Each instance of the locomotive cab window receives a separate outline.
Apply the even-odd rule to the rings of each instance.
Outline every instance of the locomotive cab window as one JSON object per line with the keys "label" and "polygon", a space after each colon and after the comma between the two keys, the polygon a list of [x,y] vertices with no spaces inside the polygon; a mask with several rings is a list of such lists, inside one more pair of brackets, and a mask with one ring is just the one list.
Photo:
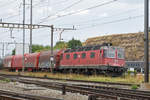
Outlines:
{"label": "locomotive cab window", "polygon": [[66,59],[69,59],[70,58],[70,54],[67,54],[66,57]]}
{"label": "locomotive cab window", "polygon": [[74,54],[73,57],[75,59],[77,59],[77,54]]}
{"label": "locomotive cab window", "polygon": [[109,56],[107,55],[107,51],[108,50],[104,49],[104,57],[105,57]]}
{"label": "locomotive cab window", "polygon": [[90,58],[94,58],[95,56],[95,52],[91,52],[90,54]]}
{"label": "locomotive cab window", "polygon": [[117,51],[117,57],[120,59],[124,59],[124,49],[120,48],[118,48]]}
{"label": "locomotive cab window", "polygon": [[104,49],[104,57],[109,58],[115,58],[115,49],[110,47],[108,49]]}
{"label": "locomotive cab window", "polygon": [[86,53],[82,53],[82,58],[85,58],[86,57]]}

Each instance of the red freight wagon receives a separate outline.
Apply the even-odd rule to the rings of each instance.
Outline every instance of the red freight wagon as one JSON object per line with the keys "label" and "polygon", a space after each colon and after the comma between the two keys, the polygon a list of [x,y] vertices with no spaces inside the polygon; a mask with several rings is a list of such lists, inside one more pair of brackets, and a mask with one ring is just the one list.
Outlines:
{"label": "red freight wagon", "polygon": [[38,66],[40,53],[34,53],[30,54],[26,54],[25,57],[25,68],[29,71],[38,70]]}
{"label": "red freight wagon", "polygon": [[16,69],[17,70],[22,69],[22,65],[23,67],[22,63],[23,59],[23,55],[15,55],[14,57],[13,55],[12,62],[12,69]]}
{"label": "red freight wagon", "polygon": [[[41,69],[48,69],[48,71],[51,67],[50,62],[51,52],[49,51],[42,51],[44,52],[40,52],[39,61],[39,63],[38,68]],[[58,52],[59,51],[55,51],[53,52],[54,56],[54,68],[55,68],[57,64],[55,63],[57,62],[56,59],[55,59]]]}
{"label": "red freight wagon", "polygon": [[4,58],[3,61],[3,67],[6,68],[11,68],[12,62],[12,60],[13,56],[8,56]]}

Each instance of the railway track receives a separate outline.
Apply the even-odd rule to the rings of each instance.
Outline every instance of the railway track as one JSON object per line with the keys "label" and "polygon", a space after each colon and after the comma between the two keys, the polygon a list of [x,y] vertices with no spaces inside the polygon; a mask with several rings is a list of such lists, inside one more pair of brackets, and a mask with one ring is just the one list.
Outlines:
{"label": "railway track", "polygon": [[75,84],[66,84],[55,82],[49,82],[33,81],[32,82],[29,80],[19,80],[17,81],[22,82],[28,84],[34,84],[49,88],[50,88],[63,91],[70,92],[78,93],[87,95],[91,94],[100,95],[98,94],[105,95],[110,96],[114,95],[113,96],[125,98],[126,97],[131,98],[128,100],[132,99],[136,99],[139,100],[139,99],[143,100],[147,99],[145,100],[150,100],[150,92],[146,91],[140,91],[134,90],[122,89],[110,87],[99,86],[87,85],[77,84],[79,85]]}
{"label": "railway track", "polygon": [[16,75],[12,75],[4,74],[0,74],[0,76],[11,77],[17,77],[30,78],[44,79],[53,80],[63,81],[74,82],[87,83],[103,84],[104,84],[108,86],[111,85],[117,85],[130,86],[134,85],[141,86],[138,84],[122,83],[112,82],[102,82],[94,81],[80,80],[66,79],[54,78],[50,78],[45,75],[44,77],[34,77],[30,76]]}
{"label": "railway track", "polygon": [[[62,91],[62,94],[66,94],[66,92],[80,93],[81,94],[88,95],[90,99],[88,100],[98,100],[97,98],[110,98],[107,100],[150,100],[150,92],[146,91],[130,90],[126,89],[122,89],[110,87],[98,86],[91,85],[75,84],[66,84],[58,82],[44,82],[31,80],[23,79],[15,78],[17,79],[12,79],[12,81],[17,81],[22,83],[31,84],[35,84],[43,87],[47,87],[48,88],[57,90]],[[103,99],[105,100],[107,99]],[[96,99],[93,99],[94,98]]]}
{"label": "railway track", "polygon": [[53,98],[38,96],[26,94],[17,93],[8,91],[0,90],[0,100],[62,100],[60,99]]}

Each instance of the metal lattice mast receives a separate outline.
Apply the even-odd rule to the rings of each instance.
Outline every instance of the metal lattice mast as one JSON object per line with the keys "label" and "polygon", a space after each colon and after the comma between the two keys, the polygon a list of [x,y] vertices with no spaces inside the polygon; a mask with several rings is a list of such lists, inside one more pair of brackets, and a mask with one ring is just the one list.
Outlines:
{"label": "metal lattice mast", "polygon": [[24,55],[25,50],[24,52],[25,44],[25,0],[23,0],[23,57],[22,66],[23,64],[22,72],[24,72],[24,66],[25,68],[24,59],[25,58]]}
{"label": "metal lattice mast", "polygon": [[33,19],[32,15],[33,17],[32,13],[33,15],[32,10],[32,0],[31,1],[30,14],[30,23],[31,27],[30,28],[30,47],[29,45],[30,49],[29,47],[29,52],[32,53],[32,19]]}

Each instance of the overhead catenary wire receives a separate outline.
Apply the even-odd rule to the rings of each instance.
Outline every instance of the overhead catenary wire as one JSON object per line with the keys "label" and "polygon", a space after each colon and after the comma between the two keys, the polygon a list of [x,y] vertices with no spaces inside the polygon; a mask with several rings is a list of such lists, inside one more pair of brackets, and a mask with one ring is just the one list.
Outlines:
{"label": "overhead catenary wire", "polygon": [[82,2],[83,1],[85,0],[80,0],[68,6],[61,10],[62,11],[64,11],[70,8],[71,8],[76,5]]}
{"label": "overhead catenary wire", "polygon": [[[8,2],[7,2],[3,4],[0,4],[0,7],[4,7],[14,3],[18,0],[13,1],[15,0],[13,0]],[[4,1],[5,1],[6,0],[4,0]]]}
{"label": "overhead catenary wire", "polygon": [[134,8],[136,9],[132,9],[122,12],[121,12],[114,14],[114,12],[111,16],[107,16],[105,17],[99,18],[88,20],[78,22],[70,24],[62,24],[58,26],[67,25],[72,25],[70,26],[74,25],[77,25],[78,26],[82,24],[87,24],[91,22],[99,21],[107,18],[111,18],[115,16],[118,16],[124,14],[130,14],[128,13],[133,12],[138,11],[136,10],[140,8]]}
{"label": "overhead catenary wire", "polygon": [[[129,20],[140,18],[144,16],[145,15],[138,15],[136,16],[128,17],[124,18],[111,21],[101,23],[90,25],[86,27],[77,29],[78,30],[86,29],[87,28],[96,27],[101,25],[110,24],[116,23]],[[82,25],[77,25],[80,26]]]}
{"label": "overhead catenary wire", "polygon": [[19,7],[19,12],[10,16],[2,18],[4,19],[7,20],[5,19],[10,19],[14,18],[18,16],[20,16],[20,11],[21,13],[20,8],[21,10],[22,3],[20,3],[18,9]]}
{"label": "overhead catenary wire", "polygon": [[[77,30],[83,30],[84,29],[96,27],[102,25],[111,24],[120,22],[130,20],[135,20],[135,19],[143,17],[145,15],[135,15],[137,16],[132,16],[128,17],[115,20],[105,22],[96,24],[90,25],[86,27],[81,28],[77,28]],[[40,38],[43,37],[47,36],[45,35],[47,34],[41,36],[40,34]],[[80,26],[81,26],[81,25],[80,24]],[[36,38],[37,38],[37,37],[36,36]]]}
{"label": "overhead catenary wire", "polygon": [[53,17],[55,17],[51,19],[54,19],[67,16],[79,13],[85,11],[89,10],[100,7],[106,5],[113,3],[119,0],[113,0],[111,1],[106,2],[93,6],[88,8],[75,11],[71,12],[70,12],[66,14],[58,15],[60,14],[54,15],[50,15],[42,19],[39,23],[43,23],[43,22],[47,21],[48,18]]}
{"label": "overhead catenary wire", "polygon": [[[62,9],[58,12],[56,12],[53,16],[54,16],[60,13],[61,12],[62,12],[70,8],[71,8],[76,5],[82,2],[84,0],[80,0],[68,6],[63,9]],[[48,17],[52,16],[51,15],[47,16],[46,19]],[[44,19],[41,20],[45,20],[45,17]],[[38,22],[41,23],[43,22]]]}
{"label": "overhead catenary wire", "polygon": [[[64,1],[55,2],[57,3],[53,4],[53,7],[55,5],[59,5],[64,3],[70,0],[62,0]],[[44,1],[41,0],[37,3],[33,4],[33,8],[37,6],[40,7],[37,5],[42,5],[40,4]],[[27,9],[29,8],[28,6]]]}

